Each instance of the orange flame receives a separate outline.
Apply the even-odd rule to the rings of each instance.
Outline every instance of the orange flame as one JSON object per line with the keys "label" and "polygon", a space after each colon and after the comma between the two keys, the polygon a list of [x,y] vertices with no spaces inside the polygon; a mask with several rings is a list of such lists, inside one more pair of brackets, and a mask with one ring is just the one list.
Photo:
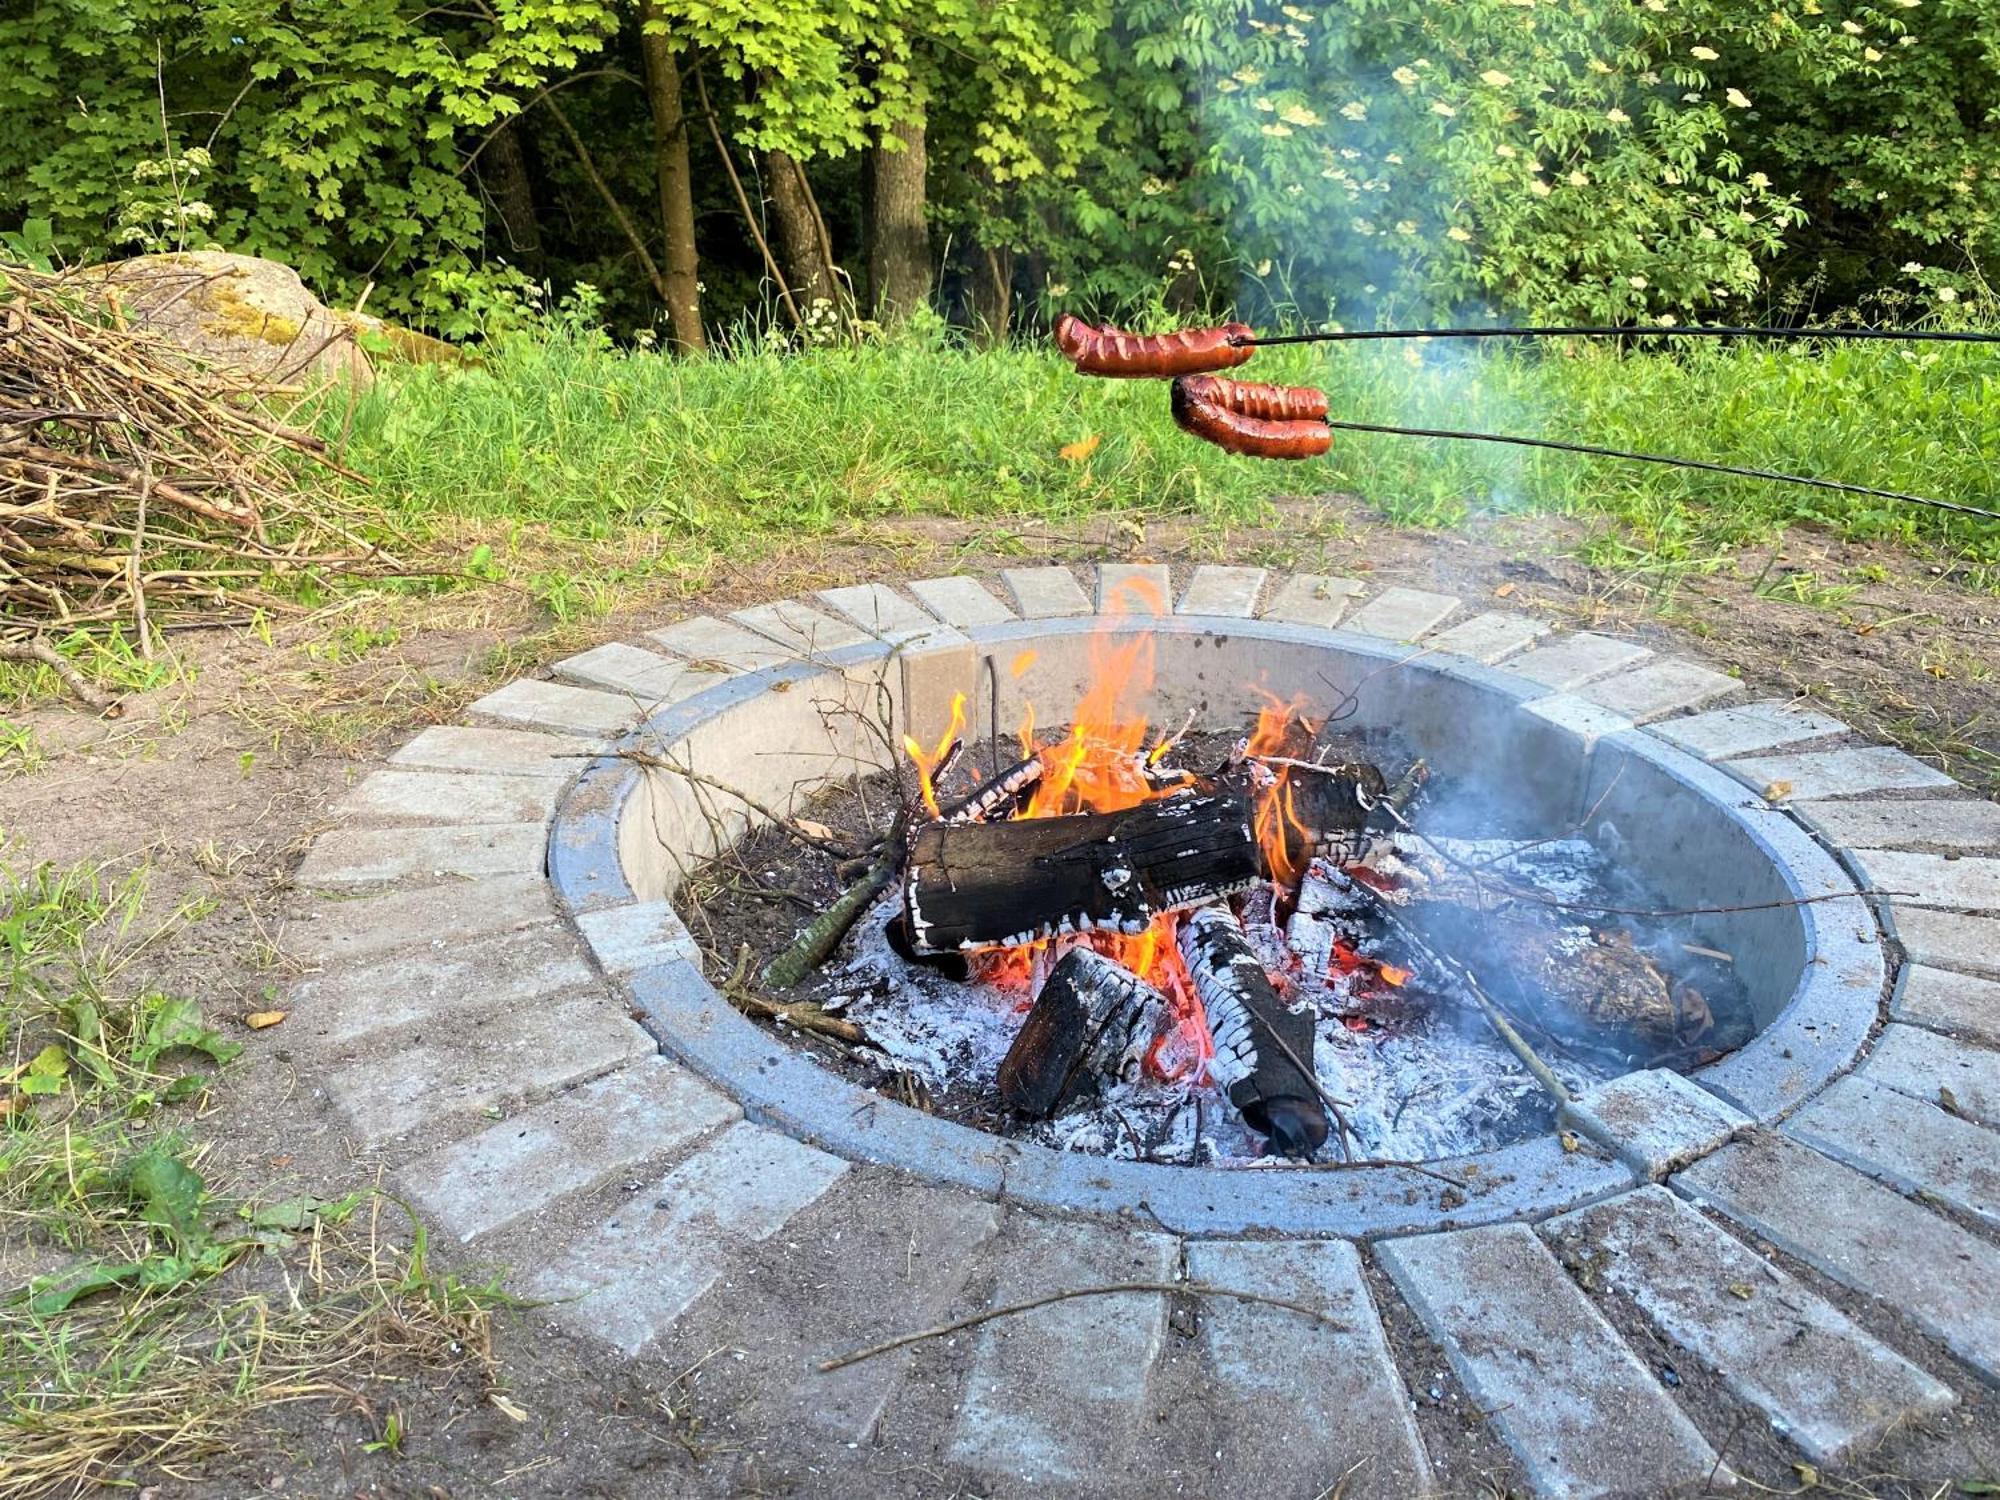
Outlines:
{"label": "orange flame", "polygon": [[[1269,874],[1282,885],[1291,886],[1304,874],[1298,851],[1309,850],[1312,838],[1297,814],[1290,766],[1274,767],[1274,779],[1258,799],[1253,827]],[[1304,715],[1308,700],[1299,695],[1284,703],[1261,687],[1257,690],[1266,700],[1246,750],[1251,757],[1291,757],[1307,747],[1318,727]]]}
{"label": "orange flame", "polygon": [[903,741],[905,750],[917,768],[921,795],[927,810],[933,818],[940,816],[940,805],[937,798],[933,774],[964,730],[966,695],[960,691],[953,698],[949,725],[933,750],[928,751],[913,737],[906,734]]}

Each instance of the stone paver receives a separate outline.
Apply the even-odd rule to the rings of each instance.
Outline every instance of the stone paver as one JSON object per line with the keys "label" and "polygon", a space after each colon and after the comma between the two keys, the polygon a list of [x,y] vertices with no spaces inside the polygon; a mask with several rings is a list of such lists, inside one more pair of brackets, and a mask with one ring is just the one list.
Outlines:
{"label": "stone paver", "polygon": [[334,829],[315,840],[294,880],[305,888],[385,883],[403,879],[493,875],[541,871],[547,840],[546,824],[536,822],[435,829]]}
{"label": "stone paver", "polygon": [[1587,631],[1560,637],[1509,661],[1505,670],[1560,691],[1570,691],[1638,663],[1652,654],[1647,647]]}
{"label": "stone paver", "polygon": [[1295,574],[1281,583],[1270,595],[1264,611],[1264,617],[1281,621],[1330,629],[1336,626],[1355,599],[1365,592],[1365,584],[1357,579],[1319,574]]}
{"label": "stone paver", "polygon": [[1389,1351],[1355,1248],[1345,1241],[1197,1241],[1186,1246],[1187,1275],[1191,1281],[1303,1302],[1346,1326],[1340,1331],[1280,1308],[1217,1297],[1200,1298],[1198,1404],[1215,1422],[1209,1458],[1237,1494],[1378,1496],[1398,1500],[1428,1492],[1431,1477],[1406,1388]]}
{"label": "stone paver", "polygon": [[1674,1177],[1675,1188],[1717,1208],[1762,1238],[1845,1285],[1869,1294],[1909,1317],[1991,1379],[2000,1380],[2000,1249],[1866,1177],[1801,1145],[1765,1134],[1754,1141],[1738,1141]]}
{"label": "stone paver", "polygon": [[928,612],[884,584],[871,583],[820,590],[818,597],[873,638],[898,643],[928,636],[948,638],[957,634]]}
{"label": "stone paver", "polygon": [[486,824],[543,820],[551,816],[562,787],[555,779],[465,772],[386,769],[371,774],[336,804],[333,815],[359,822],[389,823]]}
{"label": "stone paver", "polygon": [[687,663],[623,643],[607,643],[555,663],[552,669],[559,678],[587,687],[605,690],[637,701],[646,708],[670,703],[721,680],[720,674],[693,672]]}
{"label": "stone paver", "polygon": [[845,1162],[762,1127],[740,1121],[653,1186],[640,1190],[610,1218],[528,1279],[530,1295],[559,1300],[552,1312],[559,1321],[634,1356],[661,1334],[724,1273],[733,1250],[743,1242],[765,1240],[828,1190],[849,1169]]}
{"label": "stone paver", "polygon": [[684,1068],[664,1058],[652,1056],[556,1096],[443,1149],[415,1159],[397,1174],[399,1183],[465,1242],[530,1216],[563,1197],[618,1178],[741,1116],[741,1108]]}
{"label": "stone paver", "polygon": [[1615,1141],[1618,1158],[1649,1181],[1657,1181],[1702,1155],[1719,1147],[1751,1122],[1750,1117],[1680,1075],[1660,1068],[1629,1073],[1586,1089],[1564,1113],[1593,1126],[1585,1132],[1598,1141]]}
{"label": "stone paver", "polygon": [[[1166,1298],[1155,1294],[1131,1293],[1072,1299],[982,1325],[971,1335],[974,1349],[963,1401],[949,1441],[950,1459],[989,1474],[1070,1494],[1135,1461],[1154,1423],[1146,1400],[1150,1373],[1165,1339]],[[1087,1284],[1173,1280],[1178,1256],[1173,1238],[1141,1231],[1096,1228],[1014,1214],[996,1245],[999,1266],[989,1306],[1004,1305]]]}
{"label": "stone paver", "polygon": [[1716,1372],[1733,1395],[1760,1410],[1816,1464],[1837,1464],[1864,1450],[1905,1420],[1947,1409],[1956,1402],[1951,1390],[1871,1337],[1844,1315],[1662,1188],[1650,1187],[1553,1219],[1543,1228],[1573,1267],[1587,1271],[1595,1285],[1630,1298],[1654,1328]]}
{"label": "stone paver", "polygon": [[2000,978],[2000,920],[1902,905],[1895,912],[1896,933],[1911,961]]}
{"label": "stone paver", "polygon": [[649,901],[579,913],[574,920],[578,929],[607,973],[618,974],[678,958],[699,965],[700,951],[682,920],[668,901]]}
{"label": "stone paver", "polygon": [[1653,726],[1652,734],[1705,759],[1715,760],[1774,750],[1849,733],[1846,725],[1795,700],[1762,700],[1747,704],[1719,709]]}
{"label": "stone paver", "polygon": [[1949,778],[1891,746],[1865,746],[1773,756],[1735,759],[1723,763],[1725,768],[1760,792],[1782,784],[1789,787],[1788,798],[1797,801],[1856,796],[1887,790],[1947,788],[1955,784]]}
{"label": "stone paver", "polygon": [[496,728],[459,726],[436,726],[426,729],[388,756],[392,765],[495,774],[538,776],[565,782],[578,774],[586,763],[581,757],[601,745],[599,739]]}
{"label": "stone paver", "polygon": [[296,983],[289,992],[294,1024],[336,1044],[346,1044],[379,1031],[403,1037],[477,1023],[497,1008],[521,1005],[551,994],[588,985],[595,978],[573,934],[560,924],[547,923],[465,944],[402,953],[374,963],[342,968]]}
{"label": "stone paver", "polygon": [[1493,664],[1528,648],[1550,632],[1547,624],[1523,615],[1500,612],[1489,612],[1480,614],[1432,635],[1425,643],[1433,650],[1462,656],[1487,664]]}
{"label": "stone paver", "polygon": [[1179,614],[1243,618],[1255,616],[1257,603],[1268,575],[1263,568],[1204,565],[1196,568],[1175,609]]}
{"label": "stone paver", "polygon": [[361,897],[316,897],[302,904],[281,931],[280,946],[291,957],[312,966],[360,962],[411,947],[435,950],[553,920],[556,913],[546,877],[536,873],[464,879]]}
{"label": "stone paver", "polygon": [[1742,683],[1726,674],[1683,658],[1661,658],[1575,689],[1579,696],[1631,718],[1635,723],[1645,723],[1741,691]]}
{"label": "stone paver", "polygon": [[2000,849],[2000,805],[1980,799],[1923,800],[1794,802],[1792,810],[1807,818],[1833,841],[1852,847],[1906,849],[1927,847],[1956,850]]}
{"label": "stone paver", "polygon": [[380,1056],[339,1068],[326,1075],[325,1089],[353,1125],[362,1146],[371,1150],[399,1137],[421,1136],[428,1144],[515,1102],[527,1101],[657,1053],[657,1045],[609,996],[586,992],[504,1011],[472,1025],[428,1027],[422,1039]]}
{"label": "stone paver", "polygon": [[1378,636],[1399,642],[1415,642],[1437,627],[1458,608],[1460,601],[1457,596],[1407,588],[1389,588],[1363,605],[1346,618],[1344,628],[1354,633]]}
{"label": "stone paver", "polygon": [[616,735],[635,724],[645,708],[631,697],[563,683],[519,678],[469,705],[467,713],[533,728],[604,737]]}
{"label": "stone paver", "polygon": [[1014,612],[996,598],[986,586],[971,577],[954,575],[945,577],[912,581],[907,586],[932,614],[961,630],[969,630],[986,625],[1010,622],[1016,618]]}
{"label": "stone paver", "polygon": [[1931,1104],[1854,1075],[1839,1080],[1786,1122],[1787,1133],[1839,1160],[1909,1191],[1927,1194],[1991,1224],[2000,1225],[2000,1134],[1953,1116]]}
{"label": "stone paver", "polygon": [[1917,1098],[1944,1103],[1943,1090],[1948,1090],[1953,1111],[1990,1124],[2000,1125],[2000,1051],[1965,1043],[1918,1027],[1892,1023],[1884,1028],[1876,1046],[1862,1064],[1860,1073],[1875,1082]]}
{"label": "stone paver", "polygon": [[1404,1297],[1444,1348],[1455,1372],[1523,1466],[1538,1494],[1555,1498],[1664,1493],[1705,1480],[1719,1466],[1716,1453],[1526,1225],[1509,1224],[1381,1242],[1376,1254]]}
{"label": "stone paver", "polygon": [[731,620],[774,641],[796,656],[809,659],[817,655],[871,639],[870,634],[851,621],[826,614],[796,600],[782,600],[734,611]]}
{"label": "stone paver", "polygon": [[1068,568],[1052,567],[1004,569],[1001,576],[1022,618],[1058,618],[1088,616],[1094,612],[1091,603]]}
{"label": "stone paver", "polygon": [[[1891,1003],[1891,1017],[1992,1046],[2000,1046],[2000,982],[1922,965],[1911,965],[1905,973],[1901,990]],[[2000,950],[1993,954],[1996,963],[2000,963]]]}
{"label": "stone paver", "polygon": [[1115,611],[1133,615],[1159,615],[1173,612],[1173,596],[1170,568],[1163,564],[1100,563],[1096,569],[1094,604],[1100,614]]}
{"label": "stone paver", "polygon": [[701,615],[649,633],[649,638],[681,658],[705,670],[736,674],[760,671],[797,659],[796,653],[734,623]]}
{"label": "stone paver", "polygon": [[1852,851],[1879,891],[1903,893],[1898,903],[1977,913],[2000,913],[2000,858],[1956,857],[1900,850],[1859,848]]}
{"label": "stone paver", "polygon": [[1633,729],[1633,723],[1621,714],[1568,693],[1557,693],[1548,697],[1534,700],[1523,705],[1522,711],[1535,715],[1579,738],[1587,751],[1601,737]]}

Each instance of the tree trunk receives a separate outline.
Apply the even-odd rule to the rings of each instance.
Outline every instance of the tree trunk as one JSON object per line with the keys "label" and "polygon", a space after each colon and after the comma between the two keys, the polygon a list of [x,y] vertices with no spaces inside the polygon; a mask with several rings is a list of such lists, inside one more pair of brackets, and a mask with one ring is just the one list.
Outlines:
{"label": "tree trunk", "polygon": [[511,120],[499,126],[480,155],[480,175],[489,192],[501,224],[508,259],[532,277],[540,279],[544,268],[544,253],[534,201],[530,173],[517,122]]}
{"label": "tree trunk", "polygon": [[1005,343],[1011,324],[1013,252],[1010,248],[992,248],[975,245],[973,273],[973,310],[976,337],[982,345],[996,346]]}
{"label": "tree trunk", "polygon": [[665,242],[663,278],[671,341],[682,352],[700,352],[707,347],[701,319],[691,168],[677,52],[654,0],[642,0],[641,48],[644,59],[648,99],[653,118],[660,211]]}
{"label": "tree trunk", "polygon": [[926,195],[925,123],[921,113],[892,131],[902,149],[873,148],[870,152],[873,186],[868,263],[873,315],[884,327],[899,323],[926,302],[931,290],[932,268],[925,215]]}
{"label": "tree trunk", "polygon": [[802,166],[787,152],[771,149],[764,158],[765,186],[769,197],[780,257],[787,280],[802,313],[809,314],[813,303],[834,299],[832,272],[825,259],[811,205],[805,190]]}

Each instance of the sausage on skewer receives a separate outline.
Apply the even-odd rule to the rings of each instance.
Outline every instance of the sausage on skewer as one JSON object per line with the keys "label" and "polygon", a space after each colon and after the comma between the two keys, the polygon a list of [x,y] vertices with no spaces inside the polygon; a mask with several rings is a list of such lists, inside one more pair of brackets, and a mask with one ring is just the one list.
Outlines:
{"label": "sausage on skewer", "polygon": [[1249,347],[1239,347],[1230,340],[1255,337],[1249,325],[1236,322],[1213,328],[1181,330],[1170,334],[1144,335],[1090,325],[1070,314],[1063,314],[1056,322],[1053,335],[1058,346],[1082,374],[1119,378],[1167,378],[1241,366],[1255,351]]}
{"label": "sausage on skewer", "polygon": [[[1322,417],[1279,419],[1246,414],[1226,403],[1238,388],[1237,383],[1204,376],[1187,376],[1172,382],[1172,409],[1175,420],[1182,429],[1236,454],[1279,459],[1302,459],[1323,456],[1331,447],[1331,432]],[[1308,394],[1307,388],[1249,387],[1287,397]],[[1287,409],[1287,401],[1263,402],[1267,409]],[[1325,397],[1319,392],[1308,393],[1319,398],[1323,414]],[[1218,392],[1217,387],[1232,388],[1228,393]]]}
{"label": "sausage on skewer", "polygon": [[1320,421],[1328,417],[1329,405],[1325,392],[1317,388],[1237,381],[1210,375],[1195,375],[1184,379],[1191,398],[1206,401],[1239,415],[1277,421]]}

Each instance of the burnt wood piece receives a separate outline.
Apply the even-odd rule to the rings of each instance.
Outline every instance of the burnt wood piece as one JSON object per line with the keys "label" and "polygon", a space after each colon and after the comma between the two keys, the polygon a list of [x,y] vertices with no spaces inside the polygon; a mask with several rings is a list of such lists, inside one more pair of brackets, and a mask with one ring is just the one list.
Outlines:
{"label": "burnt wood piece", "polygon": [[1134,973],[1090,949],[1078,947],[1068,952],[1050,971],[1027,1018],[998,1070],[1001,1097],[1011,1108],[1036,1119],[1050,1116],[1094,1075],[1135,1081],[1147,1050],[1167,1022],[1166,997]]}
{"label": "burnt wood piece", "polygon": [[1206,907],[1189,914],[1180,925],[1177,946],[1204,1009],[1215,1050],[1209,1072],[1253,1129],[1268,1137],[1276,1150],[1287,1156],[1310,1157],[1329,1137],[1329,1121],[1312,1073],[1316,1017],[1309,1007],[1296,1014],[1283,1003],[1252,950],[1237,919],[1224,908]]}
{"label": "burnt wood piece", "polygon": [[[1097,930],[1137,934],[1161,913],[1196,906],[1248,888],[1266,873],[1255,832],[1257,797],[1246,774],[1233,773],[1122,811],[983,823],[928,822],[911,832],[905,864],[904,903],[910,946],[919,953],[1015,945],[1070,933]],[[1306,831],[1293,837],[1316,848],[1353,838],[1382,786],[1373,766],[1299,776],[1290,802],[1292,818]]]}
{"label": "burnt wood piece", "polygon": [[1019,800],[1030,795],[1043,776],[1044,766],[1038,753],[1015,764],[958,801],[948,804],[941,810],[941,821],[948,823],[980,823],[1010,816]]}

